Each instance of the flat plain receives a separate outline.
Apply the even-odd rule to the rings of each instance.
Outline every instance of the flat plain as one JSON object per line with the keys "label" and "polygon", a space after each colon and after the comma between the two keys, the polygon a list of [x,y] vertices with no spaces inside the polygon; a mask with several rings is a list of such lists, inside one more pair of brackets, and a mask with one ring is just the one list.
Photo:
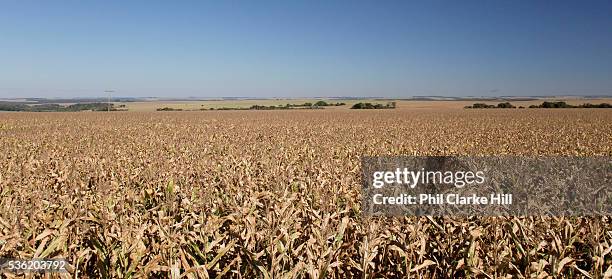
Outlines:
{"label": "flat plain", "polygon": [[[327,107],[324,109],[349,109],[354,103],[365,102],[385,104],[394,100],[400,108],[407,109],[428,108],[426,109],[439,108],[461,108],[472,105],[475,103],[485,103],[489,105],[496,105],[504,100],[440,100],[435,101],[427,100],[360,99],[278,99],[251,99],[221,100],[210,100],[194,101],[186,100],[178,101],[160,100],[128,102],[115,102],[115,106],[124,105],[130,111],[144,112],[151,111],[155,111],[159,108],[169,107],[174,109],[195,110],[215,108],[248,108],[254,105],[271,106],[275,106],[291,104],[315,103],[322,100],[331,103],[345,103],[345,106],[331,107]],[[579,105],[585,103],[612,103],[612,98],[602,98],[590,99],[566,97],[564,98],[545,98],[530,100],[509,100],[513,105],[527,107],[530,105],[538,105],[545,101],[564,101],[569,104],[574,105]],[[66,103],[62,105],[68,105],[71,103]]]}
{"label": "flat plain", "polygon": [[612,277],[612,220],[609,216],[591,217],[412,217],[364,218],[360,211],[360,157],[366,155],[555,155],[612,156],[612,110],[602,109],[461,109],[463,102],[449,107],[402,107],[392,110],[347,110],[143,112],[37,113],[0,113],[0,257],[29,258],[65,257],[70,263],[70,273],[57,276],[77,278],[206,278],[210,277],[319,278],[354,278],[463,277],[493,278],[554,277]]}

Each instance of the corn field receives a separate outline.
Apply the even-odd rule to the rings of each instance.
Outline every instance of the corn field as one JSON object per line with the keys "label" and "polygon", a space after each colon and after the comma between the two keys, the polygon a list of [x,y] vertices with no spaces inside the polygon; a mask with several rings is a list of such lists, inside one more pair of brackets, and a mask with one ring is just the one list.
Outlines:
{"label": "corn field", "polygon": [[612,217],[387,217],[367,218],[361,215],[361,155],[567,155],[612,156],[612,112],[604,110],[516,110],[398,109],[379,111],[325,110],[304,111],[115,112],[65,113],[0,113],[0,258],[66,258],[70,272],[45,275],[1,273],[0,278],[19,278],[33,276],[68,278],[417,278],[425,277],[528,278],[568,277],[612,278]]}

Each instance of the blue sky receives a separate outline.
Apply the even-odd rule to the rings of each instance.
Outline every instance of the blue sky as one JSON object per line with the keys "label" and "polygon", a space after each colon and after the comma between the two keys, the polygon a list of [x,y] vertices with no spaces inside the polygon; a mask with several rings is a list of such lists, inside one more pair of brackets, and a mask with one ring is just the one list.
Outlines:
{"label": "blue sky", "polygon": [[265,97],[360,96],[405,97],[420,95],[475,96],[514,95],[612,95],[612,1],[267,1],[15,1],[0,1],[0,97],[70,97],[103,96],[106,89],[115,89],[120,96],[197,97],[245,96]]}

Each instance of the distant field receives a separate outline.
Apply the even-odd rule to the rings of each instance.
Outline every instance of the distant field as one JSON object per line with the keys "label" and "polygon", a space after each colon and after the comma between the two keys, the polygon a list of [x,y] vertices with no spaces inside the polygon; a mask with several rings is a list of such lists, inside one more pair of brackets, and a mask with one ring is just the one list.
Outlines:
{"label": "distant field", "polygon": [[[158,108],[168,107],[170,108],[188,110],[197,110],[202,109],[230,107],[235,108],[247,108],[254,105],[273,106],[292,104],[302,104],[307,102],[314,103],[321,100],[321,99],[262,99],[260,100],[218,100],[196,101],[162,101],[140,102],[128,102],[114,103],[118,105],[124,104],[131,111],[154,111]],[[329,103],[345,102],[348,106],[358,102],[377,102],[373,100],[338,100],[334,99],[330,100],[324,99],[323,100]]]}
{"label": "distant field", "polygon": [[[116,102],[115,105],[125,105],[129,111],[139,111],[143,112],[150,111],[154,111],[158,108],[162,108],[167,107],[176,109],[193,110],[228,107],[237,108],[247,108],[254,105],[262,105],[266,106],[292,104],[302,104],[307,102],[314,103],[321,100],[331,103],[343,102],[348,105],[337,107],[326,107],[326,109],[349,109],[353,104],[361,102],[381,103],[384,104],[393,100],[382,100],[366,99],[362,100],[350,99],[264,99],[262,100],[218,100],[196,101],[161,101],[139,102]],[[477,103],[496,104],[503,101],[472,101],[419,101],[400,100],[396,101],[398,108],[462,108]],[[545,99],[529,101],[510,101],[513,105],[527,107],[534,104],[540,104],[546,100],[552,101],[557,100],[562,100],[569,104],[576,105],[587,103],[601,103],[603,102],[612,103],[612,98],[592,99],[560,99]]]}

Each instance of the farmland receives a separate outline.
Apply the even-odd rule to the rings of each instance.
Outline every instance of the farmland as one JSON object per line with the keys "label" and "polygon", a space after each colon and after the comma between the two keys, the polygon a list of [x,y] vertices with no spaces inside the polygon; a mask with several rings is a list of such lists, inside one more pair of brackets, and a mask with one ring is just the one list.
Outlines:
{"label": "farmland", "polygon": [[483,277],[528,277],[532,276],[599,277],[612,271],[612,218],[608,217],[409,217],[365,218],[360,213],[360,157],[364,155],[551,155],[612,156],[612,111],[591,109],[462,110],[468,102],[449,103],[448,107],[421,103],[419,109],[400,103],[400,109],[358,111],[347,109],[281,111],[110,112],[72,113],[0,113],[0,257],[27,258],[66,258],[70,264],[68,278],[121,278],[138,277],[197,278],[218,277],[308,278]]}
{"label": "farmland", "polygon": [[517,106],[522,106],[527,107],[531,105],[538,105],[545,101],[563,101],[573,105],[579,105],[585,103],[612,103],[612,98],[592,98],[559,97],[555,98],[535,98],[532,100],[506,100],[502,99],[480,100],[476,99],[452,100],[409,100],[377,99],[247,99],[225,100],[205,100],[201,101],[185,100],[181,101],[159,100],[145,101],[113,102],[117,106],[125,106],[129,111],[146,112],[154,111],[158,108],[169,107],[169,108],[186,110],[215,109],[232,107],[235,108],[248,108],[254,105],[275,106],[290,104],[315,103],[321,100],[331,103],[341,102],[346,104],[345,106],[331,107],[326,107],[326,109],[348,109],[355,104],[360,102],[379,103],[384,104],[391,101],[396,101],[399,107],[417,109],[425,108],[429,109],[434,108],[438,109],[443,108],[462,108],[466,106],[471,105],[475,102],[480,102],[492,105],[496,105],[500,102],[508,101]]}

